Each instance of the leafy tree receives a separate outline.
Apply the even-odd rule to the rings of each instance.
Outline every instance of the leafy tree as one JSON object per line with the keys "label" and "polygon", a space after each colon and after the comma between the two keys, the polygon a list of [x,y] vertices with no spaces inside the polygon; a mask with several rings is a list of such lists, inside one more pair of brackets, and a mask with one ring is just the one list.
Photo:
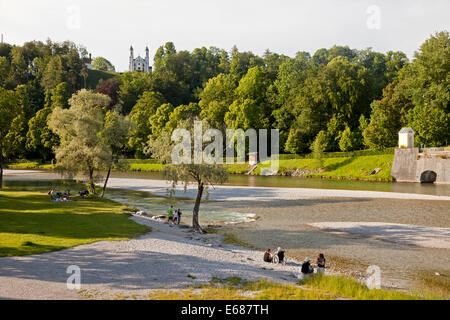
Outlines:
{"label": "leafy tree", "polygon": [[151,116],[149,120],[151,127],[152,132],[151,135],[152,139],[158,139],[165,127],[167,122],[169,121],[170,116],[174,109],[174,108],[170,103],[167,103],[163,104],[157,109],[155,114]]}
{"label": "leafy tree", "polygon": [[179,123],[180,123],[184,120],[193,119],[198,117],[201,109],[197,103],[191,103],[188,105],[181,105],[175,108],[174,109],[171,114],[170,113],[169,119],[165,126],[166,130],[171,132],[172,131],[177,128]]}
{"label": "leafy tree", "polygon": [[117,104],[118,104],[118,99],[119,83],[117,79],[115,78],[111,78],[106,80],[101,79],[98,84],[96,89],[95,92],[107,95],[111,100],[111,104],[107,107],[110,109]]}
{"label": "leafy tree", "polygon": [[115,72],[115,68],[110,61],[103,57],[96,57],[92,62],[92,68],[96,70],[104,71]]}
{"label": "leafy tree", "polygon": [[224,121],[225,115],[229,108],[235,98],[235,94],[234,91],[236,87],[234,80],[229,75],[219,74],[218,76],[210,79],[199,96],[199,104],[201,108],[201,118],[206,119],[211,126],[218,129],[224,129],[225,125]]}
{"label": "leafy tree", "polygon": [[17,117],[21,117],[23,112],[20,107],[16,93],[13,91],[4,89],[0,86],[0,188],[2,188],[3,176],[3,171],[4,159],[12,155],[17,149],[9,143],[11,143],[10,139],[7,139],[15,129],[13,126],[17,124],[15,120]]}
{"label": "leafy tree", "polygon": [[371,108],[372,108],[369,125],[363,130],[364,144],[371,149],[377,149],[396,146],[398,138],[398,132],[407,122],[407,116],[411,103],[399,88],[399,81],[394,81],[383,90],[383,99],[372,101]]}
{"label": "leafy tree", "polygon": [[[420,48],[415,54],[415,59],[411,65],[405,70],[405,77],[400,90],[404,90],[405,94],[412,101],[414,108],[409,114],[409,120],[412,127],[416,132],[416,136],[418,141],[430,146],[438,146],[443,145],[450,140],[450,132],[447,118],[450,118],[450,79],[447,74],[450,74],[450,39],[448,31],[443,31],[435,34],[423,43]],[[428,127],[432,124],[433,128]]]}
{"label": "leafy tree", "polygon": [[344,152],[354,150],[355,140],[353,133],[351,132],[350,127],[346,126],[346,128],[342,131],[340,135],[339,146],[340,150]]}
{"label": "leafy tree", "polygon": [[130,117],[134,124],[134,126],[130,138],[127,145],[134,150],[137,157],[142,157],[144,153],[144,150],[147,144],[148,138],[152,133],[152,128],[150,121],[151,116],[155,115],[159,107],[166,102],[163,96],[156,92],[145,91],[142,95],[133,108],[130,114]]}
{"label": "leafy tree", "polygon": [[322,157],[323,159],[323,153],[325,150],[327,146],[326,137],[326,133],[322,129],[317,135],[310,147],[311,151],[313,152],[314,158],[317,162],[317,164],[319,168],[323,168],[323,162]]}
{"label": "leafy tree", "polygon": [[107,173],[102,190],[101,197],[103,198],[109,178],[112,166],[114,165],[118,165],[118,161],[121,153],[126,145],[130,134],[131,124],[129,118],[122,115],[116,110],[108,110],[105,115],[103,129],[99,133],[100,138],[102,143],[107,146],[110,153],[110,159],[107,164]]}
{"label": "leafy tree", "polygon": [[11,67],[9,62],[7,58],[2,56],[0,56],[0,85],[4,86],[8,77],[9,76]]}
{"label": "leafy tree", "polygon": [[272,110],[270,105],[267,100],[266,92],[268,85],[268,81],[262,67],[255,67],[248,70],[248,73],[239,81],[239,85],[235,91],[236,98],[225,115],[225,121],[228,127],[236,129],[241,128],[245,130],[249,128],[269,128],[271,121],[271,116]]}
{"label": "leafy tree", "polygon": [[27,141],[26,145],[27,149],[31,151],[38,151],[41,157],[45,162],[49,158],[53,156],[53,150],[59,143],[59,139],[57,135],[49,128],[48,123],[48,119],[53,109],[50,107],[45,107],[38,111],[35,116],[30,119],[28,124]]}
{"label": "leafy tree", "polygon": [[262,58],[255,55],[251,52],[240,52],[234,47],[232,57],[230,65],[230,73],[233,78],[237,82],[248,73],[249,69],[256,67],[260,67],[264,66],[264,61]]}
{"label": "leafy tree", "polygon": [[[149,143],[149,150],[154,158],[170,164],[164,168],[163,173],[164,177],[175,185],[181,182],[186,187],[190,184],[195,184],[197,187],[197,194],[194,206],[192,224],[193,230],[199,233],[203,233],[198,219],[202,195],[206,187],[224,183],[227,179],[227,173],[223,166],[206,164],[177,164],[171,163],[171,154],[174,144],[171,140],[171,132],[165,131],[157,140],[151,139]],[[180,122],[179,128],[184,128],[190,132],[191,146],[194,145],[193,141],[194,133],[193,135],[194,119],[191,119]],[[209,126],[204,121],[204,128]]]}
{"label": "leafy tree", "polygon": [[52,57],[48,63],[42,76],[41,85],[46,90],[50,90],[54,88],[63,81],[64,77],[64,73],[61,56],[57,55]]}
{"label": "leafy tree", "polygon": [[68,101],[70,98],[69,87],[67,83],[65,82],[61,82],[52,90],[51,91],[51,97],[52,107],[56,108],[57,107],[64,108],[69,108]]}
{"label": "leafy tree", "polygon": [[427,105],[419,105],[411,109],[408,115],[409,122],[413,128],[418,133],[416,143],[422,143],[427,146],[441,146],[445,145],[450,141],[450,137],[449,133],[450,129],[450,114],[438,107]]}
{"label": "leafy tree", "polygon": [[49,121],[49,125],[55,133],[59,136],[61,143],[54,149],[58,167],[67,172],[80,173],[88,177],[88,185],[91,193],[95,195],[95,172],[101,168],[108,167],[111,162],[111,152],[110,147],[105,144],[98,133],[102,131],[104,127],[105,108],[109,105],[110,100],[107,96],[82,89],[77,93],[73,95],[69,101],[70,108],[64,109],[59,107],[55,108],[50,117]]}
{"label": "leafy tree", "polygon": [[146,91],[153,91],[153,84],[151,75],[147,73],[137,72],[127,72],[120,75],[120,84],[118,93],[119,103],[122,105],[124,114],[128,114],[132,109],[142,94]]}

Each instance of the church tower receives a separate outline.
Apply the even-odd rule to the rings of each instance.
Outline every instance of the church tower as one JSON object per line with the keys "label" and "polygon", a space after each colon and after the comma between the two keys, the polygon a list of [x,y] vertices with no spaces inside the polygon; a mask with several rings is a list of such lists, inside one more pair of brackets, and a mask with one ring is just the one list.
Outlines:
{"label": "church tower", "polygon": [[146,51],[145,64],[145,69],[144,71],[148,73],[150,72],[149,67],[149,50],[147,45],[145,51]]}
{"label": "church tower", "polygon": [[129,70],[130,72],[134,72],[134,51],[132,46],[130,46],[130,51],[129,66]]}

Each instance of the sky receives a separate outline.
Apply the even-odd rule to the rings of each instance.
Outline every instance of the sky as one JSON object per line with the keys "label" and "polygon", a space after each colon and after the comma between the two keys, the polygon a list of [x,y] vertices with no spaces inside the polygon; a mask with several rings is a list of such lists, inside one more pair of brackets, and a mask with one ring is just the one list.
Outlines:
{"label": "sky", "polygon": [[375,51],[401,50],[411,58],[420,45],[433,33],[444,30],[450,31],[450,0],[308,0],[220,0],[129,0],[125,1],[87,0],[41,0],[37,1],[13,0],[0,0],[0,31],[4,36],[4,41],[12,44],[21,45],[25,42],[34,40],[71,41],[86,46],[93,57],[102,56],[111,61],[118,71],[126,71],[128,67],[129,48],[132,44],[136,55],[145,55],[145,46],[150,48],[151,61],[158,47],[169,41],[173,42],[178,50],[191,50],[195,48],[213,46],[229,50],[235,45],[242,51],[251,51],[260,56],[266,49],[293,57],[297,51],[307,51],[313,54],[317,49],[330,47],[334,45],[345,45],[360,50],[371,46]]}

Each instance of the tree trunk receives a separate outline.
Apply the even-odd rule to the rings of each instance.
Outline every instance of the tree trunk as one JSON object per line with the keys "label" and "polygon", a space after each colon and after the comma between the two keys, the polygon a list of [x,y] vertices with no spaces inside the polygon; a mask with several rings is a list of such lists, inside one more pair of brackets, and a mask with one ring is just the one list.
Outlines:
{"label": "tree trunk", "polygon": [[199,182],[198,186],[198,190],[196,199],[193,211],[193,217],[192,224],[194,231],[195,231],[202,234],[203,232],[198,221],[198,216],[201,200],[202,194],[204,190],[204,187],[203,182]]}
{"label": "tree trunk", "polygon": [[106,178],[104,184],[102,191],[101,198],[105,197],[104,196],[105,191],[109,177],[110,176],[111,166],[109,166]]}
{"label": "tree trunk", "polygon": [[89,187],[91,194],[95,195],[96,194],[95,191],[95,186],[93,176],[94,169],[92,168],[90,168],[89,171],[89,182],[88,180]]}
{"label": "tree trunk", "polygon": [[3,164],[1,160],[0,161],[0,189],[2,189],[3,185]]}

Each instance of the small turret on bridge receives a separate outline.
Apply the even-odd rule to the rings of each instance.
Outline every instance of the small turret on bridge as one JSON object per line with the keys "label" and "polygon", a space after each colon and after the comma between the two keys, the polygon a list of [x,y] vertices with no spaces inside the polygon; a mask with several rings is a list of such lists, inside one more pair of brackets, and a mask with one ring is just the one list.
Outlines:
{"label": "small turret on bridge", "polygon": [[439,183],[444,184],[450,184],[450,151],[445,148],[425,148],[420,151],[419,148],[414,147],[414,132],[412,128],[402,128],[399,133],[399,148],[395,149],[395,155],[391,171],[391,175],[396,181],[403,182]]}

